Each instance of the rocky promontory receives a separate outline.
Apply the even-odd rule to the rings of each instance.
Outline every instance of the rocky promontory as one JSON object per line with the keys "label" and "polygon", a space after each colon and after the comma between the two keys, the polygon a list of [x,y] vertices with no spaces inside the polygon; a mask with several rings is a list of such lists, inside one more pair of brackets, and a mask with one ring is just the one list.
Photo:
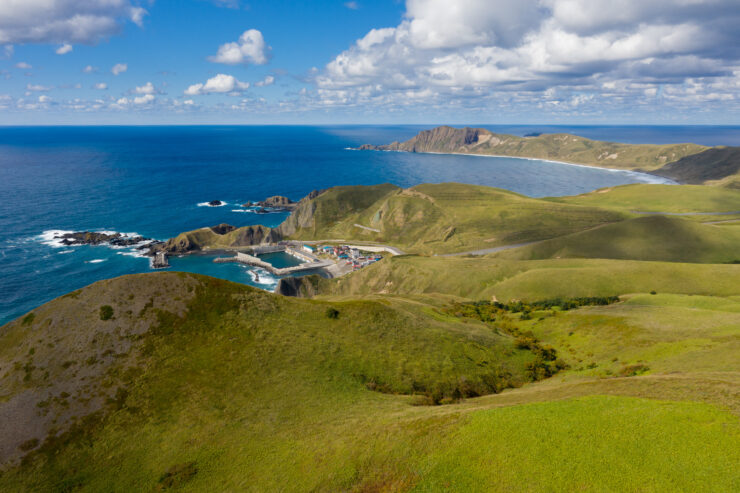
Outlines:
{"label": "rocky promontory", "polygon": [[165,242],[157,242],[143,248],[147,249],[146,255],[153,256],[158,252],[177,255],[187,254],[207,250],[213,250],[245,247],[267,243],[276,243],[293,234],[296,230],[307,227],[313,222],[313,216],[315,209],[314,199],[320,196],[326,190],[314,190],[298,202],[294,202],[283,196],[274,196],[257,203],[247,202],[243,207],[260,207],[256,212],[269,207],[273,213],[278,207],[291,212],[290,216],[278,227],[272,228],[261,225],[253,225],[238,227],[225,223],[181,233]]}

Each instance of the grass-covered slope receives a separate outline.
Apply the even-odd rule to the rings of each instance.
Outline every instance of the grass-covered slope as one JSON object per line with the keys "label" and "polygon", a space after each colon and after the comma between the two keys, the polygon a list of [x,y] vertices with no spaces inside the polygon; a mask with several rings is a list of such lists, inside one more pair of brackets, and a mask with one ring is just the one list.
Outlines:
{"label": "grass-covered slope", "polygon": [[686,156],[661,168],[657,173],[684,183],[698,184],[723,179],[730,176],[736,176],[740,171],[740,147],[731,147],[719,146],[699,153]]}
{"label": "grass-covered slope", "polygon": [[[263,486],[290,485],[290,477],[276,478],[284,465],[298,459],[304,466],[294,468],[292,478],[307,486],[353,484],[349,469],[362,467],[362,449],[345,452],[354,436],[313,442],[305,428],[328,422],[314,432],[332,434],[369,410],[410,405],[409,398],[394,400],[379,392],[421,395],[431,403],[493,392],[526,382],[525,365],[535,357],[530,351],[515,348],[513,338],[449,317],[432,316],[422,307],[403,301],[360,301],[328,303],[282,297],[213,278],[176,273],[159,273],[106,280],[54,301],[5,326],[1,330],[0,414],[7,425],[0,430],[3,463],[30,452],[22,469],[0,476],[0,490],[44,490],[79,485],[95,491],[110,483],[121,490],[151,490],[171,466],[196,460],[203,486],[216,479],[233,490],[246,478],[261,478]],[[320,477],[302,476],[301,467],[310,467],[317,454],[326,454]],[[254,461],[267,452],[274,461]],[[370,437],[383,429],[368,429]]]}
{"label": "grass-covered slope", "polygon": [[[707,186],[687,185],[677,186],[673,185],[637,184],[627,185],[600,189],[589,193],[573,196],[549,198],[554,202],[615,209],[626,212],[661,212],[675,214],[728,212],[733,211],[740,211],[740,191]],[[704,220],[701,215],[699,219]]]}
{"label": "grass-covered slope", "polygon": [[241,247],[270,242],[279,241],[280,237],[270,228],[261,225],[247,226],[239,228],[234,228],[228,225],[221,225],[212,227],[206,227],[182,233],[166,242],[161,248],[171,253],[185,253],[195,251],[212,249]]}
{"label": "grass-covered slope", "polygon": [[[453,183],[419,185],[408,189],[385,186],[381,189],[370,187],[339,187],[331,189],[304,206],[312,208],[312,221],[306,221],[304,226],[290,229],[292,237],[303,239],[337,239],[373,241],[398,246],[408,251],[423,253],[444,253],[487,248],[560,236],[625,218],[621,212],[605,210],[594,207],[565,204],[555,204],[495,188]],[[294,213],[298,218],[302,213],[300,208]]]}
{"label": "grass-covered slope", "polygon": [[604,296],[655,291],[662,293],[691,294],[725,296],[740,295],[740,265],[683,263],[593,259],[555,259],[528,261],[511,260],[492,257],[433,257],[401,256],[387,259],[340,279],[322,281],[321,293],[348,296],[375,294],[402,295],[429,295],[438,294],[475,300],[495,297],[502,301],[517,299],[537,300],[560,297]]}
{"label": "grass-covered slope", "polygon": [[[529,321],[509,314],[505,326],[529,330],[571,364],[571,369],[538,383],[445,406],[417,406],[410,392],[470,393],[525,378],[524,368],[533,353],[517,347],[501,325],[457,317],[423,303],[396,298],[315,301],[285,298],[227,282],[190,274],[158,273],[103,281],[51,302],[0,329],[0,413],[5,417],[22,412],[14,427],[0,426],[1,443],[13,443],[14,457],[27,454],[22,462],[6,462],[0,476],[1,491],[361,491],[598,491],[737,490],[740,435],[737,361],[730,358],[737,347],[738,300],[696,297],[642,296],[618,304],[561,312],[535,312]],[[619,377],[624,368],[637,364],[639,376]]]}
{"label": "grass-covered slope", "polygon": [[693,144],[639,145],[596,141],[569,134],[545,134],[534,137],[520,137],[503,134],[496,134],[485,129],[475,128],[455,128],[444,126],[424,131],[408,141],[376,146],[367,144],[360,149],[394,150],[412,152],[464,153],[523,157],[556,160],[613,168],[637,169],[651,171],[678,160],[705,151],[706,147]]}
{"label": "grass-covered slope", "polygon": [[594,229],[544,241],[523,247],[498,253],[499,257],[512,259],[531,260],[554,258],[594,258],[709,263],[725,263],[740,259],[740,229],[736,226],[722,226],[701,224],[677,217],[661,216],[648,216],[628,220]]}

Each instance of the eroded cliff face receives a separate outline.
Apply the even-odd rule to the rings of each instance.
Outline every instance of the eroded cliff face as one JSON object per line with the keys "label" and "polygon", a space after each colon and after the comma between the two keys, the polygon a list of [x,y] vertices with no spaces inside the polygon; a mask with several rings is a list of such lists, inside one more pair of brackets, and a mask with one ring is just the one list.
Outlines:
{"label": "eroded cliff face", "polygon": [[511,137],[509,136],[498,136],[485,129],[467,127],[459,129],[447,126],[442,126],[429,130],[423,131],[411,139],[404,142],[394,142],[390,144],[377,146],[367,144],[360,147],[361,150],[390,150],[412,152],[470,152],[469,147],[486,142],[491,143],[492,139],[497,143],[501,141],[501,137]]}
{"label": "eroded cliff face", "polygon": [[311,298],[319,293],[319,284],[321,280],[320,276],[316,275],[307,275],[309,276],[297,277],[288,277],[280,279],[276,288],[275,293],[285,296],[304,298]]}
{"label": "eroded cliff face", "polygon": [[314,226],[314,217],[316,210],[316,204],[314,200],[327,190],[315,190],[302,199],[301,199],[288,218],[276,228],[275,232],[282,238],[288,237],[295,234],[299,229],[310,228]]}
{"label": "eroded cliff face", "polygon": [[281,235],[274,229],[259,225],[247,226],[239,228],[224,224],[212,227],[183,233],[159,246],[158,250],[163,250],[171,254],[183,254],[206,249],[212,249],[249,246],[280,241]]}

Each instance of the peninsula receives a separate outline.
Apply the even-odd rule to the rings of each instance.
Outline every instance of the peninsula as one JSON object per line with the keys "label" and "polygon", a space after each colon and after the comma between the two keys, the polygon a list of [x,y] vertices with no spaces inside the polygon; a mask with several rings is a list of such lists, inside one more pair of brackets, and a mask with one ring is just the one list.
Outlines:
{"label": "peninsula", "polygon": [[545,134],[529,137],[521,137],[505,134],[497,134],[482,128],[440,126],[420,133],[407,141],[380,145],[367,144],[360,146],[360,150],[398,151],[424,153],[449,153],[517,157],[559,161],[599,167],[637,171],[651,174],[690,184],[719,184],[740,188],[740,147],[708,147],[690,143],[661,145],[643,144],[630,144],[596,141],[570,134]]}

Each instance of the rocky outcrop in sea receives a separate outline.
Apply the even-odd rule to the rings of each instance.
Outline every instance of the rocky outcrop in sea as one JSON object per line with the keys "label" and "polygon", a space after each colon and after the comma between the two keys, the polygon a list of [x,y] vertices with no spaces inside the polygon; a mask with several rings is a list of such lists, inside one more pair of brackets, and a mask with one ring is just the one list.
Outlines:
{"label": "rocky outcrop in sea", "polygon": [[153,244],[158,244],[163,242],[141,236],[131,236],[122,234],[117,232],[115,233],[93,232],[86,231],[80,232],[65,233],[54,237],[62,245],[68,246],[83,245],[101,245],[105,244],[118,247],[125,247],[138,246],[142,249],[150,248]]}

